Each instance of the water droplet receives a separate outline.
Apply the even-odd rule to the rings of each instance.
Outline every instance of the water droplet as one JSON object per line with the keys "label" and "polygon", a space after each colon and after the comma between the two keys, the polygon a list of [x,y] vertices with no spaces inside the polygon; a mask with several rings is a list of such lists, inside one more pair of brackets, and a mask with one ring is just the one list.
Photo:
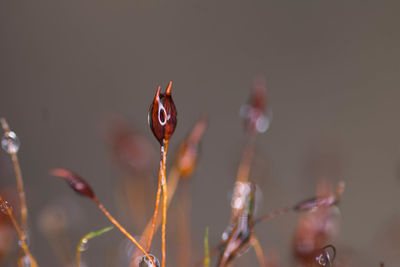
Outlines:
{"label": "water droplet", "polygon": [[2,200],[0,203],[0,210],[3,214],[8,215],[7,210],[8,209],[10,209],[12,212],[12,207],[7,200]]}
{"label": "water droplet", "polygon": [[81,244],[79,248],[80,251],[82,252],[87,250],[89,246],[88,245],[88,239],[83,239]]}
{"label": "water droplet", "polygon": [[231,203],[231,207],[236,210],[240,210],[244,208],[249,194],[250,192],[250,188],[249,183],[236,182],[234,191]]}
{"label": "water droplet", "polygon": [[154,255],[150,254],[148,255],[152,258],[154,265],[155,263],[155,266],[152,264],[151,263],[149,259],[144,255],[143,255],[140,264],[139,262],[139,267],[155,267],[159,267],[160,266],[160,262],[159,261]]}
{"label": "water droplet", "polygon": [[20,146],[20,142],[19,139],[15,133],[16,132],[10,131],[9,131],[5,133],[1,140],[1,145],[3,150],[10,154],[19,152],[18,151]]}

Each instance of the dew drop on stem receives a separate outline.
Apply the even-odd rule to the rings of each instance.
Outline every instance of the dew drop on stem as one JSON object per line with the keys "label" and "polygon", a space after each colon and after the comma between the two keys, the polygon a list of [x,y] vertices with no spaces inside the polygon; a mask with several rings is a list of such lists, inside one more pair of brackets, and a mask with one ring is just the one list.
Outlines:
{"label": "dew drop on stem", "polygon": [[11,131],[7,131],[3,136],[1,140],[1,145],[3,150],[9,154],[17,153],[19,149],[20,145],[20,141],[18,137],[15,132]]}
{"label": "dew drop on stem", "polygon": [[89,246],[88,245],[88,239],[83,239],[80,245],[79,250],[82,252],[87,250]]}

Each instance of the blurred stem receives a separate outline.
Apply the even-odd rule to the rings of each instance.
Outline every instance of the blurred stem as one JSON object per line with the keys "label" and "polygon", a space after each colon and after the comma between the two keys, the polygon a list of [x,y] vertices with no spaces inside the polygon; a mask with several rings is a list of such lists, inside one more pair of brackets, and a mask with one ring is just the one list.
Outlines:
{"label": "blurred stem", "polygon": [[263,251],[261,246],[257,237],[253,234],[251,241],[251,244],[253,247],[257,256],[257,258],[261,267],[265,267],[265,263]]}
{"label": "blurred stem", "polygon": [[11,221],[14,227],[17,232],[19,240],[19,244],[21,248],[30,261],[31,267],[37,267],[38,265],[35,259],[32,255],[30,251],[26,242],[26,237],[19,226],[10,208],[3,198],[0,195],[0,202],[1,208],[5,210]]}
{"label": "blurred stem", "polygon": [[250,136],[248,139],[247,143],[243,151],[242,157],[240,162],[237,174],[237,178],[236,181],[238,182],[242,182],[244,183],[248,181],[250,170],[251,165],[254,155],[254,148],[255,138]]}
{"label": "blurred stem", "polygon": [[205,253],[204,260],[204,267],[209,267],[210,263],[210,259],[209,244],[209,240],[208,236],[209,228],[207,227],[205,232],[204,241],[204,249]]}
{"label": "blurred stem", "polygon": [[183,187],[181,187],[180,195],[179,208],[178,210],[179,218],[177,223],[178,229],[179,244],[178,242],[179,249],[179,262],[178,266],[185,267],[189,266],[191,255],[191,237],[190,220],[191,200],[188,194],[188,186],[187,182],[182,183]]}

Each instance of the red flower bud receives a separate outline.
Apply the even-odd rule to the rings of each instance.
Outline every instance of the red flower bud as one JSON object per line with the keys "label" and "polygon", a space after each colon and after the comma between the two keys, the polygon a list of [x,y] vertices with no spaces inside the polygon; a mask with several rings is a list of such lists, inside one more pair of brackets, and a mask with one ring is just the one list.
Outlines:
{"label": "red flower bud", "polygon": [[95,195],[93,191],[87,182],[82,178],[76,174],[66,169],[58,168],[57,169],[53,169],[50,173],[51,175],[59,177],[65,179],[73,190],[82,195],[88,197],[92,199],[96,196]]}
{"label": "red flower bud", "polygon": [[171,92],[172,82],[168,82],[170,83],[164,93],[160,93],[161,87],[159,86],[153,101],[150,107],[148,117],[148,121],[151,129],[154,135],[162,146],[164,140],[169,140],[173,133],[176,127],[177,121],[177,114],[176,110],[175,105],[171,96]]}

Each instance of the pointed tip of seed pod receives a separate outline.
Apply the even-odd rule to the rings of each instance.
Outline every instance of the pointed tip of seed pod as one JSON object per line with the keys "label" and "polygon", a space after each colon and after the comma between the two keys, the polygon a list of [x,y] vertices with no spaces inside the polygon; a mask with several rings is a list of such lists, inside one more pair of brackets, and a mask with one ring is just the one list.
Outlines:
{"label": "pointed tip of seed pod", "polygon": [[171,94],[172,85],[172,81],[170,81],[166,89],[165,94],[170,96]]}
{"label": "pointed tip of seed pod", "polygon": [[73,190],[82,195],[90,198],[93,199],[95,198],[95,195],[93,191],[87,182],[82,178],[78,175],[66,169],[60,168],[55,168],[50,171],[50,174],[53,176],[62,178],[66,180],[66,181],[70,186]]}
{"label": "pointed tip of seed pod", "polygon": [[159,101],[160,99],[161,86],[159,85],[157,89],[154,101]]}

